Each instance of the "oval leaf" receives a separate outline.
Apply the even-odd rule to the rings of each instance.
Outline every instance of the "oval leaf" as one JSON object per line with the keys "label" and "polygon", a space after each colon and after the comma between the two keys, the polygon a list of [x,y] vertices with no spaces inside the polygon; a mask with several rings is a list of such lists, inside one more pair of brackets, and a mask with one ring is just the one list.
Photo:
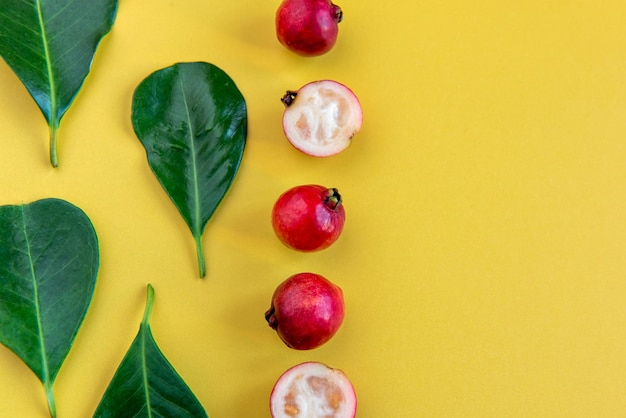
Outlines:
{"label": "oval leaf", "polygon": [[92,299],[99,265],[99,253],[96,233],[89,219],[82,210],[65,201],[56,199],[45,199],[30,204],[0,207],[0,341],[22,359],[43,383],[47,394],[51,415],[55,416],[55,410],[52,386],[59,370],[71,347]]}
{"label": "oval leaf", "polygon": [[206,225],[233,182],[241,162],[247,135],[247,110],[244,98],[233,81],[224,71],[209,63],[197,62],[193,63],[179,63],[153,73],[140,83],[134,92],[132,104],[132,123],[136,134],[146,150],[149,165],[189,227],[195,240],[201,277],[205,276],[205,265],[202,247],[202,236]]}
{"label": "oval leaf", "polygon": [[58,163],[56,149],[56,135],[61,119],[73,101],[89,72],[95,51],[100,41],[110,30],[115,18],[117,7],[117,0],[3,0],[0,9],[0,54],[24,84],[47,120],[50,130],[50,157],[52,165],[56,167]]}
{"label": "oval leaf", "polygon": [[138,333],[117,370],[94,414],[94,418],[135,417],[133,418],[150,417],[207,417],[205,410],[192,392],[159,349],[152,335],[150,324],[150,319],[153,305],[154,293],[152,286],[148,284],[148,296],[144,316]]}

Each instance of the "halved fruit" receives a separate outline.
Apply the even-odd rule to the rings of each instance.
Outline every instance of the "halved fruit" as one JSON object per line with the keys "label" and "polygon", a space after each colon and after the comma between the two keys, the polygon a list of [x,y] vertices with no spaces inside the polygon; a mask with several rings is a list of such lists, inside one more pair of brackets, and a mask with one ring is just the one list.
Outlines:
{"label": "halved fruit", "polygon": [[360,103],[353,91],[346,86],[338,82],[330,80],[319,80],[307,84],[296,91],[288,90],[281,100],[285,106],[283,117],[283,130],[290,143],[299,150],[309,155],[319,157],[327,157],[341,152],[351,144],[352,137],[362,128],[362,111]]}
{"label": "halved fruit", "polygon": [[357,400],[353,385],[343,371],[332,368],[322,363],[316,362],[305,362],[290,368],[280,376],[272,391],[270,399],[270,410],[273,418],[353,418],[356,414]]}

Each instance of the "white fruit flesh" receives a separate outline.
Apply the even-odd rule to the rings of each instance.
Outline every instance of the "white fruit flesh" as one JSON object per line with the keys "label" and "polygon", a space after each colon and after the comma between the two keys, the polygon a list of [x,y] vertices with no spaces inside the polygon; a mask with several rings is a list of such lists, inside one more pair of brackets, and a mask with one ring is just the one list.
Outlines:
{"label": "white fruit flesh", "polygon": [[283,129],[288,139],[294,147],[307,154],[314,156],[323,157],[333,155],[345,149],[350,145],[352,137],[360,130],[362,123],[362,110],[357,97],[349,88],[342,84],[331,80],[321,80],[307,84],[297,91],[296,97],[290,105],[286,107],[283,118]]}
{"label": "white fruit flesh", "polygon": [[306,362],[287,370],[279,379],[274,387],[271,397],[271,413],[273,418],[351,418],[355,416],[356,410],[356,396],[352,385],[345,374],[340,370],[331,368],[321,363],[315,362]]}

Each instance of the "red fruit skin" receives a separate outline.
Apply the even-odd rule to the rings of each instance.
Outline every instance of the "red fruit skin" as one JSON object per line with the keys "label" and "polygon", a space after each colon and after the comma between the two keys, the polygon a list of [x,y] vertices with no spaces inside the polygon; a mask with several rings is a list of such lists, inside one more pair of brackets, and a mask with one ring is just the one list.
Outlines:
{"label": "red fruit skin", "polygon": [[288,247],[298,251],[309,252],[326,249],[336,241],[342,233],[345,221],[345,210],[342,203],[341,197],[336,189],[317,185],[302,185],[290,189],[283,193],[276,201],[272,210],[272,225],[277,237]]}
{"label": "red fruit skin", "polygon": [[270,308],[265,312],[265,317],[270,327],[276,330],[277,334],[288,347],[298,350],[308,350],[316,348],[324,344],[334,336],[342,324],[345,314],[345,304],[341,288],[320,275],[312,273],[299,273],[288,278],[277,287],[273,295]]}
{"label": "red fruit skin", "polygon": [[277,38],[286,48],[302,56],[318,56],[326,53],[332,49],[336,42],[338,31],[338,24],[342,18],[341,9],[328,0],[283,0],[277,11],[275,19]]}

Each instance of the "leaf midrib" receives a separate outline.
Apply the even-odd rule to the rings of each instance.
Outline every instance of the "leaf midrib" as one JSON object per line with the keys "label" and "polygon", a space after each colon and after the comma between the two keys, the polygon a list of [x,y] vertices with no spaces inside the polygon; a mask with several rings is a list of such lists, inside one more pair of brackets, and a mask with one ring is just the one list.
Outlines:
{"label": "leaf midrib", "polygon": [[195,238],[201,234],[201,214],[200,199],[198,175],[196,150],[195,147],[193,127],[184,84],[184,74],[181,73],[180,82],[184,106],[185,106],[185,112],[189,129],[189,142],[191,151],[192,163],[193,190],[194,198],[194,210],[192,224],[193,224],[192,231]]}
{"label": "leaf midrib", "polygon": [[56,85],[54,81],[54,72],[52,66],[48,40],[42,11],[41,0],[36,1],[38,19],[40,27],[45,60],[48,77],[48,80],[50,88],[50,125],[55,128],[58,124],[57,115]]}
{"label": "leaf midrib", "polygon": [[[144,393],[146,401],[148,417],[151,418],[153,417],[152,411],[150,395],[148,378],[148,374],[146,358],[147,358],[146,351],[146,335],[148,330],[144,329],[142,333],[141,342],[141,359],[142,377],[144,389]],[[143,323],[142,326],[143,329]]]}
{"label": "leaf midrib", "polygon": [[25,238],[26,248],[29,264],[33,289],[33,301],[36,313],[38,335],[43,377],[42,375],[42,380],[45,386],[47,387],[51,384],[50,377],[49,367],[47,359],[45,343],[41,313],[41,308],[39,298],[39,292],[33,257],[25,218],[24,207],[20,207],[22,223],[22,230]]}

